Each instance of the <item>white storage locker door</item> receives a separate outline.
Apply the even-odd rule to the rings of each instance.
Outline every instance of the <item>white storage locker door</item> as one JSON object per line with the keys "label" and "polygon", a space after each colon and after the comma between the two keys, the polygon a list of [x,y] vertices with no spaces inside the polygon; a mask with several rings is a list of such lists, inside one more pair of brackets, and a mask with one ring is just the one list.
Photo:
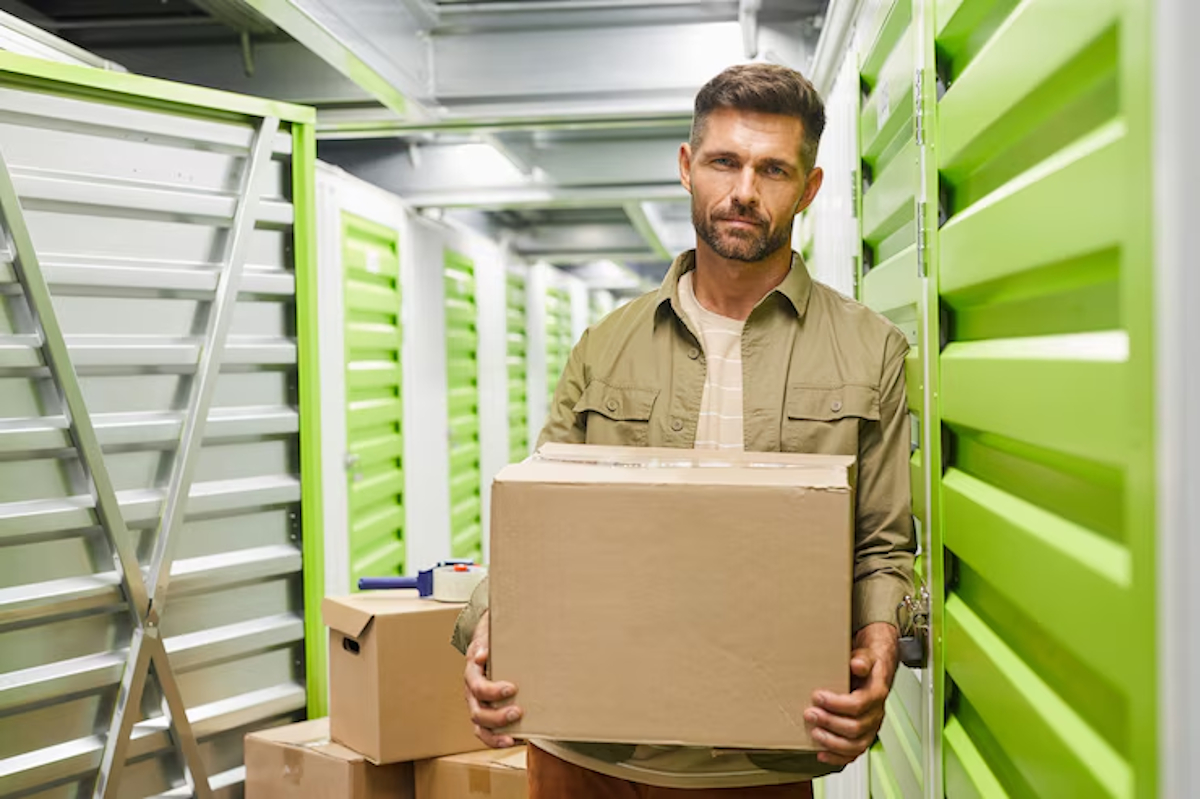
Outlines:
{"label": "white storage locker door", "polygon": [[590,299],[587,285],[581,280],[572,276],[567,276],[565,282],[570,298],[571,328],[571,346],[578,342],[591,324],[590,315]]}
{"label": "white storage locker door", "polygon": [[[301,465],[319,457],[309,436],[301,454],[301,404],[311,397],[309,292],[296,289],[310,278],[312,115],[308,110],[0,53],[0,208],[4,232],[0,268],[0,796],[241,795],[243,737],[246,731],[303,717],[306,707],[306,654],[320,713],[325,671],[316,650],[305,651],[305,590],[319,594],[319,514],[301,521]],[[320,487],[306,468],[304,496]]]}
{"label": "white storage locker door", "polygon": [[444,226],[409,212],[401,235],[402,279],[405,283],[405,339],[403,357],[405,361],[406,409],[405,461],[409,466],[406,479],[409,493],[406,512],[409,534],[406,563],[410,572],[451,557],[450,496],[449,473],[450,469],[447,344],[446,329],[445,255],[447,248],[447,232]]}
{"label": "white storage locker door", "polygon": [[549,332],[547,294],[551,284],[552,274],[557,270],[544,262],[537,262],[530,267],[526,287],[527,338],[526,342],[527,366],[529,440],[531,447],[536,447],[537,441],[548,415],[550,395],[555,386],[549,385],[548,370]]}
{"label": "white storage locker door", "polygon": [[472,230],[454,225],[449,232],[451,248],[468,256],[474,264],[476,320],[478,334],[477,357],[479,404],[480,471],[482,540],[482,558],[487,563],[489,551],[491,483],[494,477],[509,461],[508,379],[507,340],[507,255],[499,244]]}

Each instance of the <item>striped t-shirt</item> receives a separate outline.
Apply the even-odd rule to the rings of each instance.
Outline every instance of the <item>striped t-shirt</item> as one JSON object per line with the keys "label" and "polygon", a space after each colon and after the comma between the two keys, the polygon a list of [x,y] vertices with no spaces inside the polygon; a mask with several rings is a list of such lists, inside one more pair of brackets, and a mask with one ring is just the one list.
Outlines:
{"label": "striped t-shirt", "polygon": [[679,299],[683,312],[700,338],[704,351],[707,369],[694,448],[702,449],[742,450],[744,446],[743,425],[743,379],[741,346],[744,321],[724,317],[703,307],[695,296],[692,271],[688,271],[679,281]]}

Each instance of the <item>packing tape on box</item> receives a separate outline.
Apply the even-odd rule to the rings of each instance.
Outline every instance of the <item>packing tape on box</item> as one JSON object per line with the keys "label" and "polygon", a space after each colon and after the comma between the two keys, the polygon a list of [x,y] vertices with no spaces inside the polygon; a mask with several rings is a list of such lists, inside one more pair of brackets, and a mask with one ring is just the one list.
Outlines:
{"label": "packing tape on box", "polygon": [[469,601],[474,591],[487,574],[486,568],[474,565],[469,566],[459,565],[437,567],[433,573],[433,583],[432,598],[437,601],[455,603],[465,602]]}

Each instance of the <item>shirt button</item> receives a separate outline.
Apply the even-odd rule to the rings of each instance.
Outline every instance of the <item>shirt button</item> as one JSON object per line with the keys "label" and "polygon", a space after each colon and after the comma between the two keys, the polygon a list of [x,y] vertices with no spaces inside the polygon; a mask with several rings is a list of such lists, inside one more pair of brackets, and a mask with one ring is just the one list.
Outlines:
{"label": "shirt button", "polygon": [[606,408],[610,411],[616,411],[618,407],[617,401],[613,399],[609,399],[606,403]]}
{"label": "shirt button", "polygon": [[688,353],[688,357],[693,360],[697,360],[700,354],[699,349],[693,347],[693,348],[689,349]]}
{"label": "shirt button", "polygon": [[671,428],[676,432],[681,432],[684,426],[683,421],[679,419],[675,419],[672,423]]}
{"label": "shirt button", "polygon": [[840,400],[835,400],[832,404],[832,412],[840,412],[843,406]]}

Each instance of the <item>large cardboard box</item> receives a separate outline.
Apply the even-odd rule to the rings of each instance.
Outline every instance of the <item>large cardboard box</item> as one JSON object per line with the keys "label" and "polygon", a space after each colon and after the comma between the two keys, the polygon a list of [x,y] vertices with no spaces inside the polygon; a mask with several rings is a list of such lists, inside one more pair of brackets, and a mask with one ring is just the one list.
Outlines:
{"label": "large cardboard box", "polygon": [[362,755],[330,740],[329,720],[325,718],[251,733],[245,738],[246,799],[412,799],[414,794],[413,767],[409,762],[378,767],[368,762]]}
{"label": "large cardboard box", "polygon": [[507,730],[524,738],[807,751],[817,750],[803,716],[815,689],[847,692],[849,677],[855,462],[851,457],[546,445],[536,458],[504,468],[493,484],[491,540],[491,663],[493,679],[515,682],[525,717]]}
{"label": "large cardboard box", "polygon": [[483,745],[475,738],[463,690],[464,658],[450,644],[454,626],[462,606],[418,598],[415,592],[388,591],[325,599],[322,607],[325,623],[329,626],[330,720],[333,739],[365,755],[372,763],[381,764],[415,760],[477,750]]}
{"label": "large cardboard box", "polygon": [[416,799],[528,799],[525,746],[512,749],[483,751],[418,762],[416,766]]}

